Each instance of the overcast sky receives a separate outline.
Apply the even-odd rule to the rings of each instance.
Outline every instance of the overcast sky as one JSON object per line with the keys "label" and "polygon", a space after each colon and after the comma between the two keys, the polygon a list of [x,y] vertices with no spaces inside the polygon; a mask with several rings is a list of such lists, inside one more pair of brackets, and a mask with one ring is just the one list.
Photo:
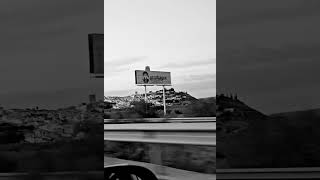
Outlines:
{"label": "overcast sky", "polygon": [[270,113],[315,108],[320,108],[320,88],[319,81],[320,73],[319,69],[320,65],[320,38],[319,34],[320,30],[320,1],[311,0],[307,1],[299,0],[272,0],[266,1],[246,0],[242,1],[234,0],[228,1],[217,1],[217,71],[218,77],[217,82],[218,92],[231,93],[229,92],[237,93],[240,98],[251,106],[265,113]]}
{"label": "overcast sky", "polygon": [[[0,0],[0,20],[1,24],[0,33],[0,106],[11,107],[35,106],[46,107],[61,107],[67,105],[75,105],[83,101],[88,99],[88,91],[91,91],[92,83],[89,78],[88,33],[103,33],[103,0],[26,0]],[[93,82],[95,88],[99,88],[96,82]],[[100,89],[102,89],[102,82],[100,82]]]}
{"label": "overcast sky", "polygon": [[[204,97],[215,96],[216,92],[216,0],[210,0],[110,0],[106,0],[105,3],[105,65],[105,77],[104,79],[105,95],[110,96],[121,96],[130,95],[136,92],[144,92],[144,87],[135,87],[134,74],[134,70],[143,70],[147,64],[153,70],[171,72],[173,88],[180,91],[186,91],[196,97]],[[156,88],[149,88],[149,90],[161,89],[161,86]]]}

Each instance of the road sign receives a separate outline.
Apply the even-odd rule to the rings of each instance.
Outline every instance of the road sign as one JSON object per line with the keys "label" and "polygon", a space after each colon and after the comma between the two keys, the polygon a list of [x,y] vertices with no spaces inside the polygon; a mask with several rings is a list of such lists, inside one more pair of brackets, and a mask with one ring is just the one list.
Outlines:
{"label": "road sign", "polygon": [[150,85],[169,86],[171,85],[171,76],[170,72],[156,71],[140,70],[136,70],[135,73],[135,81],[136,85]]}
{"label": "road sign", "polygon": [[165,86],[171,86],[171,74],[170,72],[156,71],[150,71],[150,67],[146,65],[145,70],[135,70],[135,81],[136,85],[144,86],[145,90],[145,102],[147,102],[147,91],[146,86],[163,86],[163,102],[164,112],[164,116],[166,116],[166,106],[165,99],[166,101],[165,94]]}
{"label": "road sign", "polygon": [[90,72],[91,74],[102,75],[104,74],[104,35],[102,34],[90,34],[88,35],[89,43],[89,47],[90,65]]}

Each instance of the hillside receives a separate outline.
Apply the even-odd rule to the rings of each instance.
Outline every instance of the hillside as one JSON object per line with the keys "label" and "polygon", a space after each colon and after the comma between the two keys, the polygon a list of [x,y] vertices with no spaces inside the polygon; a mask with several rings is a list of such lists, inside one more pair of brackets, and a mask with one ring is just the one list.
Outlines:
{"label": "hillside", "polygon": [[[136,93],[136,94],[130,96],[120,97],[105,97],[105,102],[108,108],[105,111],[105,118],[108,119],[138,118],[150,118],[163,117],[163,94],[162,90],[154,92],[150,91],[147,95],[148,99],[147,104],[144,100],[144,95]],[[166,117],[170,118],[177,117],[191,117],[216,116],[216,105],[215,98],[213,97],[199,99],[199,100],[186,92],[177,92],[172,88],[166,91],[166,101],[167,113]]]}
{"label": "hillside", "polygon": [[215,97],[209,97],[207,98],[201,98],[197,100],[193,100],[192,103],[191,103],[187,105],[179,105],[173,106],[168,108],[168,112],[171,118],[172,117],[215,117],[216,115],[216,101]]}
{"label": "hillside", "polygon": [[27,108],[21,109],[8,109],[0,108],[0,172],[14,172],[41,171],[45,172],[50,171],[59,171],[100,170],[103,159],[99,158],[103,153],[103,144],[100,143],[103,136],[103,126],[102,109],[103,101],[91,104],[82,104],[75,106],[53,110],[35,108],[31,109]]}
{"label": "hillside", "polygon": [[[130,108],[132,107],[132,103],[142,101],[144,100],[145,96],[144,94],[140,94],[136,92],[135,94],[121,97],[122,96],[105,96],[104,101],[107,103],[112,104],[114,109],[123,109]],[[195,101],[197,101],[198,100],[186,92],[182,92],[182,91],[178,92],[171,88],[172,89],[168,89],[165,91],[166,95],[166,104],[167,106],[180,105],[187,105]],[[154,106],[162,106],[163,104],[163,90],[159,90],[159,91],[152,92],[154,91],[149,91],[147,94],[147,99],[148,103],[150,103]]]}
{"label": "hillside", "polygon": [[320,109],[312,109],[308,110],[305,110],[289,112],[278,113],[270,115],[270,117],[274,118],[283,119],[290,121],[290,125],[291,124],[295,126],[304,126],[311,123],[315,123],[319,122],[320,124]]}
{"label": "hillside", "polygon": [[214,103],[215,105],[216,101],[216,98],[214,97],[209,97],[205,98],[200,98],[197,100],[204,102],[210,103]]}
{"label": "hillside", "polygon": [[218,129],[217,134],[218,138],[217,155],[217,163],[218,168],[250,168],[273,167],[291,167],[314,166],[320,166],[320,142],[315,140],[320,138],[320,134],[317,130],[320,126],[317,111],[313,110],[309,111],[284,113],[267,116],[248,106],[243,102],[234,98],[217,96],[218,116]]}
{"label": "hillside", "polygon": [[252,125],[257,123],[257,122],[261,123],[263,121],[267,119],[267,116],[252,108],[248,106],[244,103],[238,99],[233,98],[222,95],[218,95],[217,98],[217,115],[219,119],[218,124],[220,138],[225,137],[227,137],[235,133],[237,133],[248,128],[250,123]]}
{"label": "hillside", "polygon": [[[216,149],[211,146],[180,145],[170,145],[166,144],[160,148],[165,148],[162,155],[163,161],[163,165],[175,168],[204,173],[215,173],[216,165],[215,157],[216,155]],[[170,104],[167,108],[167,117],[197,117],[210,116],[208,117],[216,116],[216,101],[215,97],[202,98],[197,99],[187,93],[171,91],[169,98],[179,101],[169,101]],[[150,162],[150,157],[148,151],[150,147],[155,146],[155,144],[137,143],[113,142],[105,141],[105,156],[144,162]],[[110,109],[105,110],[105,118],[112,119],[116,122],[120,119],[125,118],[132,118],[163,117],[163,106],[156,106],[155,103],[146,103],[141,99],[138,101],[131,103],[132,107],[124,109]],[[153,93],[154,100],[162,101],[162,96],[157,96],[162,94],[158,92]],[[147,108],[147,113],[145,112],[145,108]]]}

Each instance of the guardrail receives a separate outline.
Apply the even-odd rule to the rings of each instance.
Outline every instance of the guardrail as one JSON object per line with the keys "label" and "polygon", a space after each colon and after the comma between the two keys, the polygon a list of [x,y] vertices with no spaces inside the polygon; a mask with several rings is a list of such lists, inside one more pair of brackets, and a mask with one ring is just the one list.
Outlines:
{"label": "guardrail", "polygon": [[[166,144],[200,145],[205,146],[216,146],[216,117],[206,117],[204,118],[175,118],[139,119],[109,120],[111,119],[105,120],[104,129],[104,140],[108,141],[125,142],[140,142],[153,144],[149,150],[149,155],[151,158],[151,163],[161,165],[162,163],[162,154],[161,152]],[[165,168],[156,168],[154,171],[158,177],[165,177],[168,173]],[[204,179],[215,179],[215,175],[211,175]]]}
{"label": "guardrail", "polygon": [[151,118],[133,119],[106,119],[105,118],[104,123],[112,124],[131,123],[159,123],[180,122],[184,123],[203,122],[216,122],[216,117],[189,117],[185,118]]}
{"label": "guardrail", "polygon": [[158,119],[158,123],[153,119],[147,123],[145,118],[143,119],[144,123],[115,124],[105,123],[104,126],[104,140],[110,141],[129,142],[142,142],[146,143],[169,144],[178,144],[195,145],[216,146],[216,127],[215,118],[208,118],[204,119],[196,118],[175,118],[173,119]]}
{"label": "guardrail", "polygon": [[[114,119],[105,120],[105,140],[118,141],[143,142],[165,144],[181,144],[204,145],[211,145],[216,146],[216,117],[206,117],[204,118],[171,118],[167,119],[163,118],[136,119],[112,120]],[[216,175],[218,179],[227,179],[231,180],[242,179],[262,179],[266,180],[277,179],[320,179],[320,167],[304,167],[300,168],[260,168],[238,169],[217,169]],[[154,153],[159,150],[158,148]],[[119,124],[113,124],[118,122]],[[126,124],[120,124],[125,122]]]}
{"label": "guardrail", "polygon": [[272,179],[297,179],[295,180],[304,179],[320,179],[320,168],[318,167],[304,167],[300,168],[267,168],[245,169],[217,169],[217,178],[220,179],[227,179],[231,180],[244,179],[265,179],[263,180]]}

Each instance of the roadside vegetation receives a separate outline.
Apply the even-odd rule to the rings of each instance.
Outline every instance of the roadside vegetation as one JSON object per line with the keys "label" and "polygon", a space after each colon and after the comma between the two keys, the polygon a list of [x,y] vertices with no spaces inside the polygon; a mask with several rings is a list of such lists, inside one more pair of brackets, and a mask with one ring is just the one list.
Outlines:
{"label": "roadside vegetation", "polygon": [[[216,165],[215,157],[216,155],[216,151],[215,147],[209,146],[178,145],[171,145],[162,145],[162,165],[175,168],[180,169],[202,173],[215,173]],[[107,156],[121,159],[137,161],[149,163],[151,162],[151,158],[149,154],[149,150],[154,144],[138,143],[109,142],[107,140],[104,147],[106,157]]]}
{"label": "roadside vegetation", "polygon": [[[216,163],[215,159],[216,153],[216,148],[209,146],[176,145],[163,145],[161,148],[164,153],[162,155],[163,165],[170,167],[202,173],[215,173]],[[153,144],[139,143],[133,143],[113,142],[105,141],[104,146],[104,150],[105,156],[128,160],[150,163],[149,149],[153,146]],[[189,103],[178,105],[167,106],[167,114],[165,118],[201,117],[216,117],[216,107],[215,98],[194,99]],[[150,103],[148,103],[141,101],[131,103],[132,107],[124,109],[110,109],[105,110],[104,119],[128,119],[151,118],[163,118],[163,106],[155,106]]]}
{"label": "roadside vegetation", "polygon": [[0,144],[0,172],[44,172],[67,171],[102,171],[103,158],[103,124],[87,120],[87,121],[80,122],[75,124],[75,134],[83,134],[83,136],[80,140],[74,139],[67,139],[53,142],[39,143],[34,143],[18,142],[12,143],[7,141]]}
{"label": "roadside vegetation", "polygon": [[[166,118],[189,117],[216,117],[216,106],[214,98],[208,98],[196,100],[191,103],[187,105],[179,105],[167,106],[167,113]],[[158,118],[163,117],[163,106],[155,106],[142,100],[142,101],[135,102],[131,102],[132,108],[118,109],[109,109],[105,110],[104,117],[106,119],[123,119],[146,118]]]}
{"label": "roadside vegetation", "polygon": [[275,168],[298,167],[320,167],[320,141],[317,140],[320,138],[319,128],[320,124],[320,109],[280,113],[271,115],[266,115],[250,107],[238,99],[221,95],[217,99],[218,110],[217,135],[217,155],[218,168]]}

